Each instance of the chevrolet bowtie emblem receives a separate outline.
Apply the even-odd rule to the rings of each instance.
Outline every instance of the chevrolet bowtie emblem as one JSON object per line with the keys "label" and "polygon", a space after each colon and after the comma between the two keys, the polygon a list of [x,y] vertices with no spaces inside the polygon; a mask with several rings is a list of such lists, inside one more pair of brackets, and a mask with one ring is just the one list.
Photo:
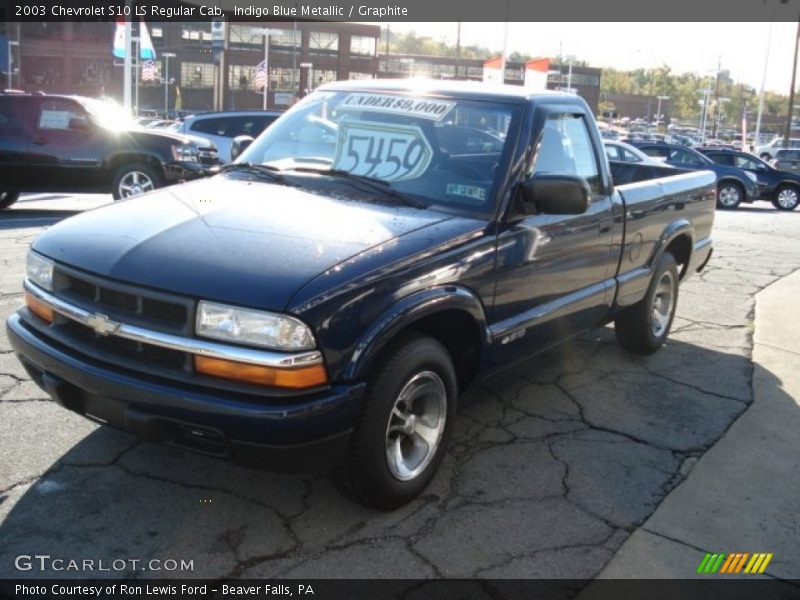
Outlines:
{"label": "chevrolet bowtie emblem", "polygon": [[100,314],[94,314],[86,320],[86,325],[90,327],[99,335],[106,336],[115,333],[119,328],[121,324],[111,320],[106,315]]}

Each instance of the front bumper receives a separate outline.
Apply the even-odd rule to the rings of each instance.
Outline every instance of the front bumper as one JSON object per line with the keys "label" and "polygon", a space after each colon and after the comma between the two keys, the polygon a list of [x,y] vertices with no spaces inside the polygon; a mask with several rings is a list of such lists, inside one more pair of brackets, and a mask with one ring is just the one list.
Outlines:
{"label": "front bumper", "polygon": [[360,411],[364,385],[335,386],[321,393],[288,398],[252,397],[173,382],[101,363],[54,344],[31,327],[16,313],[7,320],[7,331],[12,347],[31,378],[62,406],[85,416],[120,428],[148,441],[175,446],[280,472],[305,472],[329,469],[341,463],[353,426]]}
{"label": "front bumper", "polygon": [[210,169],[215,165],[207,165],[197,162],[172,161],[164,164],[165,184],[170,185],[184,181],[188,181],[205,177],[211,174]]}

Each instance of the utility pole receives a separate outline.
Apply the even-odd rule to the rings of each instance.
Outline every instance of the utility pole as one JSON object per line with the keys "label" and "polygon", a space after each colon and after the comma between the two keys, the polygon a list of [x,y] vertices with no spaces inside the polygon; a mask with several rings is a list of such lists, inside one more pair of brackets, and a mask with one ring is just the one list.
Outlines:
{"label": "utility pole", "polygon": [[789,140],[791,136],[792,119],[794,107],[796,77],[798,57],[798,49],[800,45],[800,19],[798,21],[795,44],[793,66],[791,81],[791,86],[789,98],[788,112],[783,143],[784,147],[789,147]]}
{"label": "utility pole", "polygon": [[168,118],[169,104],[169,87],[170,83],[169,72],[169,62],[170,58],[175,58],[177,55],[171,52],[162,52],[162,56],[165,60],[165,70],[163,74],[165,89],[164,100],[165,104],[164,113],[165,119]]}
{"label": "utility pole", "polygon": [[[131,73],[132,75],[132,27],[130,17],[126,17],[124,29],[125,29],[124,72],[124,84],[123,88],[124,98],[124,109],[130,113],[132,104]],[[127,0],[126,5],[130,9],[131,1]]]}
{"label": "utility pole", "polygon": [[718,59],[718,64],[716,76],[715,91],[714,97],[715,99],[715,110],[716,112],[712,132],[712,138],[715,139],[717,138],[717,130],[719,121],[718,114],[720,109],[719,102],[720,75],[721,73],[721,55]]}
{"label": "utility pole", "polygon": [[762,74],[762,79],[760,89],[756,123],[753,146],[754,147],[760,144],[760,133],[764,104],[765,86],[771,46],[771,42],[773,27],[772,14],[775,12],[773,7],[773,13],[771,13],[770,25],[767,40],[767,44],[765,56],[764,68]]}

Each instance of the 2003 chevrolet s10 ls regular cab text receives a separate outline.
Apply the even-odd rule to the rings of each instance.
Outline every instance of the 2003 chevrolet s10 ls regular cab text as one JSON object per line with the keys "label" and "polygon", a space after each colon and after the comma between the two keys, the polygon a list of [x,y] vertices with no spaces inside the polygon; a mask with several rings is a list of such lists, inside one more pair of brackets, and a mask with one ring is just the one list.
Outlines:
{"label": "2003 chevrolet s10 ls regular cab text", "polygon": [[286,471],[332,468],[342,490],[363,503],[382,508],[396,507],[420,494],[442,459],[455,418],[458,394],[477,373],[488,374],[554,346],[586,330],[613,321],[620,344],[632,353],[651,354],[665,342],[675,313],[679,282],[703,267],[710,257],[716,183],[712,173],[608,162],[590,110],[579,96],[447,82],[335,82],[319,89],[292,108],[216,176],[154,192],[65,220],[35,239],[27,259],[26,306],[7,320],[11,344],[31,377],[64,407],[151,440]]}

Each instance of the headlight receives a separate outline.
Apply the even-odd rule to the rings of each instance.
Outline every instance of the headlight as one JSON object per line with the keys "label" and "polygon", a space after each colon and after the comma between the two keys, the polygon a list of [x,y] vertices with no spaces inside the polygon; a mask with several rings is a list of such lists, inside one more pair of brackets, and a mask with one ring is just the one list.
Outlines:
{"label": "headlight", "polygon": [[193,162],[197,162],[198,158],[197,148],[192,144],[185,144],[181,145],[172,146],[173,158],[178,161]]}
{"label": "headlight", "polygon": [[26,278],[37,285],[49,291],[53,289],[52,284],[54,263],[51,261],[29,250],[26,260]]}
{"label": "headlight", "polygon": [[757,178],[755,174],[749,171],[744,171],[744,173],[751,181],[755,183],[757,182]]}
{"label": "headlight", "polygon": [[199,302],[196,321],[196,335],[221,340],[279,350],[290,351],[308,350],[315,348],[313,335],[309,327],[294,317],[267,312],[240,308],[204,301]]}

